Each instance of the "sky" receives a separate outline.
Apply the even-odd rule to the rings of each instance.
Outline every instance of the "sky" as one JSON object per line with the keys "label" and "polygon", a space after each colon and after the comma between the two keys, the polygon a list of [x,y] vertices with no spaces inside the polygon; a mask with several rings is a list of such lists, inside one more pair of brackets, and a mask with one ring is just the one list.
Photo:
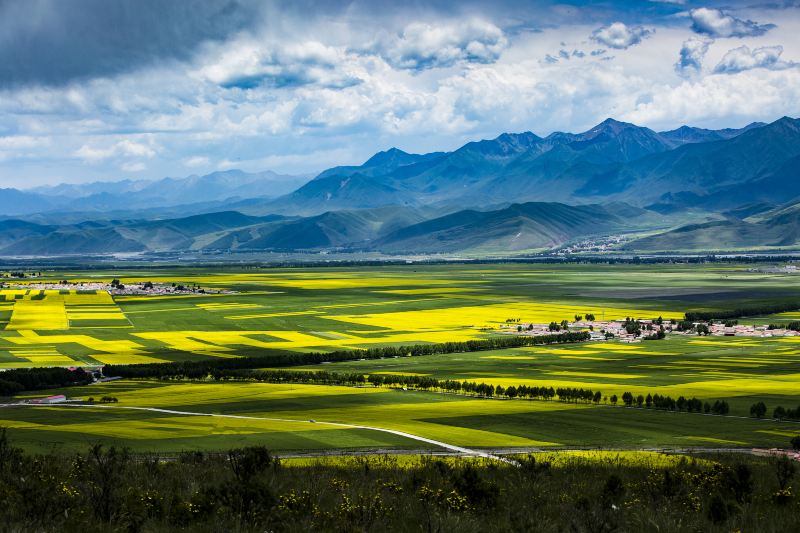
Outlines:
{"label": "sky", "polygon": [[609,117],[662,131],[685,124],[710,128],[740,127],[750,123],[800,115],[800,3],[791,1],[635,0],[611,2],[489,1],[373,1],[139,0],[0,0],[0,187],[28,188],[54,184],[186,176],[234,168],[308,175],[338,164],[360,164],[374,153],[394,146],[410,152],[450,151],[471,140],[494,137],[504,132],[583,131]]}

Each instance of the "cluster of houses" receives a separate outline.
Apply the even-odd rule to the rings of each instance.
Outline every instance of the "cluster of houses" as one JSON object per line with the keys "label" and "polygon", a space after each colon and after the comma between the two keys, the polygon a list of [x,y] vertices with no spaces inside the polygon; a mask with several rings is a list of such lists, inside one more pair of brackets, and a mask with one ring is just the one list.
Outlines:
{"label": "cluster of houses", "polygon": [[800,332],[788,329],[770,329],[766,326],[741,325],[727,326],[723,324],[713,324],[709,326],[710,334],[717,336],[745,336],[768,337],[787,337],[800,336]]}
{"label": "cluster of houses", "polygon": [[[662,327],[651,320],[637,320],[643,327],[639,334],[629,333],[626,327],[626,321],[622,320],[579,321],[568,323],[568,330],[589,330],[592,341],[605,340],[612,337],[616,340],[626,343],[640,343],[644,337],[658,331]],[[780,337],[787,337],[800,336],[800,332],[789,329],[771,329],[767,326],[742,325],[736,324],[727,326],[722,323],[715,323],[708,326],[709,335],[714,336]],[[550,324],[521,323],[509,323],[501,326],[501,331],[505,333],[534,336],[551,334],[555,332],[550,329]],[[679,331],[674,324],[664,320],[663,325],[665,332],[676,335],[697,336],[697,330]],[[652,326],[652,331],[646,328]]]}
{"label": "cluster of houses", "polygon": [[585,240],[568,244],[554,252],[554,255],[562,256],[566,256],[579,253],[588,253],[586,252],[600,253],[613,251],[621,244],[629,240],[625,236],[619,235]]}
{"label": "cluster of houses", "polygon": [[37,290],[69,290],[92,291],[106,291],[113,295],[175,295],[203,293],[208,294],[233,294],[237,291],[217,289],[210,289],[189,285],[144,282],[132,283],[127,285],[117,282],[73,282],[64,281],[60,282],[27,283],[13,284],[13,288]]}

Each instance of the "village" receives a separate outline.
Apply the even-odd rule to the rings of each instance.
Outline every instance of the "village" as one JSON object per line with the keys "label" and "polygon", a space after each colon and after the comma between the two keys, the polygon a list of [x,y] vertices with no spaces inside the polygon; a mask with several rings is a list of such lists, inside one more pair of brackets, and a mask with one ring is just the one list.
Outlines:
{"label": "village", "polygon": [[209,294],[234,294],[238,291],[223,289],[207,289],[196,284],[166,283],[155,283],[147,281],[124,284],[117,278],[109,282],[99,281],[95,282],[77,281],[71,282],[67,280],[43,282],[19,282],[0,284],[0,288],[11,289],[44,290],[73,291],[104,291],[114,296],[143,296]]}
{"label": "village", "polygon": [[711,336],[764,337],[789,337],[800,336],[800,332],[784,326],[766,325],[761,326],[740,324],[736,321],[702,322],[680,322],[658,319],[587,320],[586,317],[575,316],[581,320],[570,321],[564,320],[558,323],[552,322],[548,324],[526,323],[511,319],[500,327],[500,333],[507,334],[533,336],[553,334],[562,331],[588,330],[592,341],[616,340],[625,343],[638,343],[644,340],[656,340],[664,338],[666,334],[688,336],[707,335]]}

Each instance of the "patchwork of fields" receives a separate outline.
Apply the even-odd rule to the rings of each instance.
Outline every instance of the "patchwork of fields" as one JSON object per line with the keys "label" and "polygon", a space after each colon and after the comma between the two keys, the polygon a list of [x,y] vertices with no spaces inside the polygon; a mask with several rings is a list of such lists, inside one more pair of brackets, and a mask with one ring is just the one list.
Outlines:
{"label": "patchwork of fields", "polygon": [[721,307],[800,296],[800,289],[791,274],[767,274],[751,272],[740,266],[698,265],[539,265],[415,266],[398,267],[290,269],[260,269],[225,272],[183,269],[147,272],[117,272],[112,273],[58,272],[35,281],[95,282],[117,277],[129,285],[143,282],[197,284],[206,288],[234,290],[234,294],[208,294],[111,297],[103,291],[13,289],[0,289],[0,369],[38,365],[56,366],[133,363],[247,355],[275,350],[318,351],[367,347],[371,345],[456,341],[479,338],[509,319],[539,322],[559,321],[588,312],[607,319],[627,317],[680,317],[687,308]]}
{"label": "patchwork of fields", "polygon": [[[295,269],[256,269],[219,272],[191,269],[113,272],[124,283],[179,283],[235,291],[229,294],[207,294],[112,297],[101,291],[11,289],[0,289],[0,368],[143,363],[263,355],[292,351],[324,351],[394,344],[458,341],[483,338],[508,321],[556,322],[591,312],[599,318],[679,318],[688,310],[738,307],[800,298],[800,285],[792,274],[752,272],[740,265],[523,265],[507,264]],[[141,450],[218,449],[258,442],[276,449],[381,448],[419,448],[420,442],[367,430],[311,424],[308,420],[378,426],[472,447],[611,446],[629,448],[664,446],[780,446],[798,431],[798,424],[746,419],[546,402],[484,400],[420,392],[339,387],[254,384],[166,384],[150,382],[118,382],[65,391],[72,397],[113,395],[121,401],[114,408],[82,407],[2,408],[0,420],[30,447],[83,447],[91,441],[116,442]],[[753,401],[795,408],[800,402],[800,344],[795,338],[675,338],[632,345],[611,342],[327,364],[305,368],[347,372],[421,375],[494,384],[592,388],[608,396],[626,391],[729,401],[732,414],[746,417]],[[36,281],[67,279],[73,282],[111,281],[110,273],[59,272]],[[154,407],[194,412],[198,416],[131,410],[124,407]],[[245,415],[254,419],[210,418],[206,413]],[[768,321],[797,319],[789,313],[762,319]],[[267,421],[259,418],[293,419],[298,422]]]}
{"label": "patchwork of fields", "polygon": [[[637,395],[657,394],[700,398],[706,400],[726,399],[736,413],[747,416],[750,405],[756,401],[764,401],[768,406],[800,404],[800,337],[775,338],[687,337],[673,337],[666,340],[627,344],[615,342],[597,342],[578,345],[532,347],[491,351],[392,359],[355,361],[326,364],[324,369],[329,371],[430,376],[438,379],[483,382],[504,387],[526,385],[599,389],[605,396],[620,395],[627,391]],[[319,364],[299,368],[319,370]]]}

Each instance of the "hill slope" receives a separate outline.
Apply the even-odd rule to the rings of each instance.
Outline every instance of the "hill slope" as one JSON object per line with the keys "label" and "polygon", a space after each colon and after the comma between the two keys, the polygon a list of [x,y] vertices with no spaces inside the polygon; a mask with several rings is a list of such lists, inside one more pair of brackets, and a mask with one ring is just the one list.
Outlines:
{"label": "hill slope", "polygon": [[791,248],[800,247],[800,204],[792,205],[766,213],[758,213],[746,219],[729,218],[724,220],[702,224],[691,224],[669,231],[630,242],[624,248],[628,250],[645,251],[699,251],[736,250],[760,248]]}
{"label": "hill slope", "polygon": [[533,202],[513,205],[504,209],[486,212],[465,210],[397,230],[375,243],[375,248],[384,251],[405,251],[426,252],[476,250],[496,252],[554,248],[578,237],[602,235],[612,232],[630,230],[638,225],[656,223],[657,215],[644,210],[621,204],[604,206],[598,205],[570,206],[565,204]]}

